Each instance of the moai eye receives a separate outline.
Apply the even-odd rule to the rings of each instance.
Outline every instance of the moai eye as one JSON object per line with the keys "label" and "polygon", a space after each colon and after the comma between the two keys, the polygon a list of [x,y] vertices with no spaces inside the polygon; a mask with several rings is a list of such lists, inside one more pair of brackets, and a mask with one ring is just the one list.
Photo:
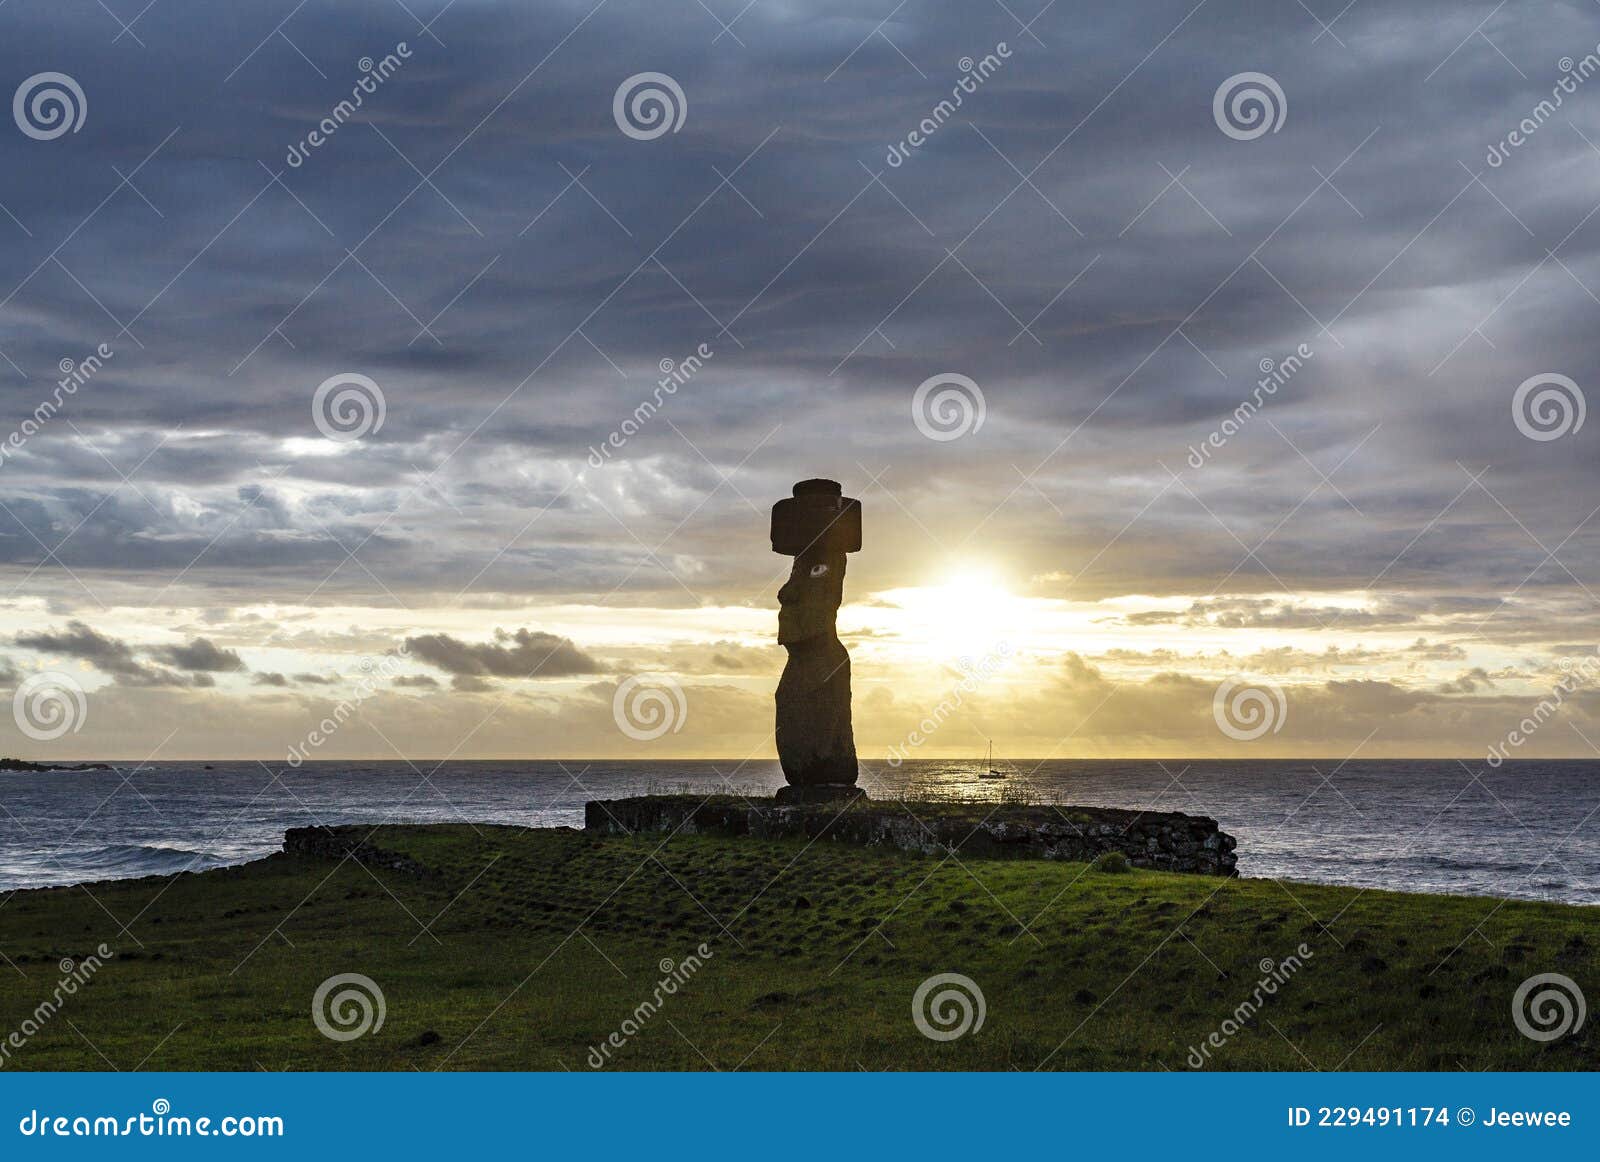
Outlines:
{"label": "moai eye", "polygon": [[828,565],[824,563],[820,563],[812,566],[809,572],[810,577],[815,578],[823,577],[828,573],[829,569]]}

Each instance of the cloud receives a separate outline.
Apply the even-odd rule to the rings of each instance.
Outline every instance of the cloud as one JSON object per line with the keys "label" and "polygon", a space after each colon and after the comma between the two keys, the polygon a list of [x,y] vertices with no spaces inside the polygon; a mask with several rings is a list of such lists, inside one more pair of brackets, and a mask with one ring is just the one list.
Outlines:
{"label": "cloud", "polygon": [[125,642],[104,635],[80,621],[69,621],[64,630],[23,633],[16,636],[16,645],[43,653],[64,655],[84,660],[104,672],[120,676],[135,675],[145,672],[146,668],[136,660],[133,649]]}
{"label": "cloud", "polygon": [[1468,694],[1476,692],[1480,687],[1494,687],[1495,681],[1483,667],[1475,667],[1444,683],[1439,686],[1439,692],[1447,694]]}
{"label": "cloud", "polygon": [[486,643],[469,643],[443,633],[421,635],[405,639],[406,649],[420,660],[459,678],[510,678],[561,677],[602,673],[603,667],[569,639],[548,633],[520,628],[513,632],[497,630],[493,641]]}
{"label": "cloud", "polygon": [[236,650],[218,647],[208,638],[200,637],[181,645],[158,647],[150,651],[153,656],[179,669],[214,673],[243,671],[247,668]]}
{"label": "cloud", "polygon": [[219,648],[203,637],[178,646],[158,646],[143,652],[171,665],[153,665],[140,660],[136,649],[124,641],[110,637],[77,620],[72,620],[61,630],[20,633],[16,637],[16,645],[42,653],[77,658],[110,675],[120,684],[135,686],[215,686],[212,672],[229,672],[246,668],[236,652]]}

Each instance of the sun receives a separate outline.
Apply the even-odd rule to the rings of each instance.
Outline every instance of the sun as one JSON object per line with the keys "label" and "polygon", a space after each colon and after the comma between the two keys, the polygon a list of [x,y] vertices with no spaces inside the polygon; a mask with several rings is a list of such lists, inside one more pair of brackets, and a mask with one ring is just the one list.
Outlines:
{"label": "sun", "polygon": [[886,595],[901,611],[897,626],[909,646],[931,660],[947,663],[965,660],[974,663],[985,656],[1017,648],[1017,636],[1024,628],[1023,601],[1008,591],[998,575],[983,569],[968,567],[953,572],[935,584],[898,590]]}

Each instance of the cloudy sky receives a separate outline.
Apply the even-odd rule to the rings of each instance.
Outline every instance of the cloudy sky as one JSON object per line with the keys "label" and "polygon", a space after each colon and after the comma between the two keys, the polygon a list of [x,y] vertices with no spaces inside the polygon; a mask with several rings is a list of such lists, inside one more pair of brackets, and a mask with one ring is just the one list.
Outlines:
{"label": "cloudy sky", "polygon": [[[278,0],[226,10],[195,0],[12,0],[0,4],[0,80],[16,96],[0,147],[0,675],[21,697],[1,750],[40,758],[281,756],[342,701],[359,712],[317,751],[322,757],[770,756],[776,589],[788,565],[766,546],[767,507],[801,477],[833,476],[865,504],[865,547],[852,560],[840,626],[853,653],[859,746],[880,758],[951,700],[922,756],[981,753],[986,735],[1011,756],[1484,754],[1559,687],[1560,710],[1517,754],[1591,756],[1600,737],[1600,595],[1600,420],[1580,424],[1600,367],[1600,7],[1591,2],[1137,0],[1102,10],[1040,0],[948,2]],[[643,689],[666,689],[673,730],[641,741],[613,713]],[[25,720],[39,691],[83,692],[62,737]]]}

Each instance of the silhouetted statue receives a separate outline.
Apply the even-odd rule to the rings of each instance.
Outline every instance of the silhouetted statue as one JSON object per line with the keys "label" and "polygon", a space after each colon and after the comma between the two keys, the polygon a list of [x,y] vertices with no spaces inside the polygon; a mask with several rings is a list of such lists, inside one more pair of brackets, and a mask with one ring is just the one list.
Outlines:
{"label": "silhouetted statue", "polygon": [[847,554],[861,548],[861,508],[858,500],[843,497],[840,483],[815,478],[795,484],[792,497],[778,502],[772,509],[771,540],[773,551],[796,558],[789,579],[777,593],[780,604],[778,640],[789,653],[776,693],[776,744],[788,785],[777,793],[778,802],[803,802],[857,796],[857,763],[851,720],[850,658],[837,636],[836,617],[841,601]]}

